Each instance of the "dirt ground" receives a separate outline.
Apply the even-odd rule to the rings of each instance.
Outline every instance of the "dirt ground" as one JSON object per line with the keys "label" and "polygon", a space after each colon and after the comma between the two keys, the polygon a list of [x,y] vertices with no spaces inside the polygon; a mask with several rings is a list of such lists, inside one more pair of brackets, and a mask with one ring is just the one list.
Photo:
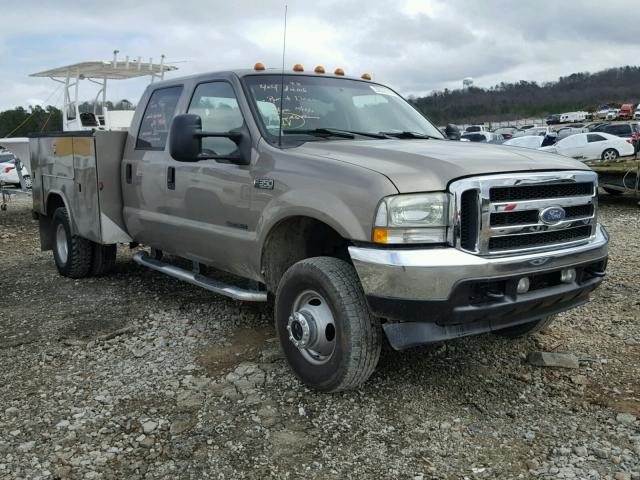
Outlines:
{"label": "dirt ground", "polygon": [[[304,388],[289,371],[274,339],[271,308],[234,302],[135,265],[127,248],[120,248],[116,271],[109,276],[76,281],[58,276],[50,252],[40,252],[36,221],[31,220],[28,199],[12,201],[7,212],[0,212],[0,479],[226,479],[259,478],[307,479],[548,478],[625,479],[640,478],[640,230],[640,209],[632,198],[601,197],[600,219],[611,234],[609,276],[594,295],[591,303],[561,315],[547,331],[524,340],[508,340],[490,334],[397,353],[386,347],[375,374],[361,390],[333,395],[319,394]],[[526,362],[527,353],[534,350],[570,352],[580,358],[578,369],[535,368]]]}

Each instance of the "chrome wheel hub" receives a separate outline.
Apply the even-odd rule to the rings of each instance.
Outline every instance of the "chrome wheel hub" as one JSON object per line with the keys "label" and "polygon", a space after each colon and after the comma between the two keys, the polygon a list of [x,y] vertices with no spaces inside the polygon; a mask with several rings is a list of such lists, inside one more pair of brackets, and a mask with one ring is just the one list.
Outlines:
{"label": "chrome wheel hub", "polygon": [[335,350],[336,338],[336,330],[334,316],[326,300],[318,293],[312,290],[307,290],[298,295],[293,303],[292,311],[288,320],[287,329],[291,343],[299,350],[304,358],[309,362],[317,365],[326,363],[330,360]]}
{"label": "chrome wheel hub", "polygon": [[56,249],[58,257],[63,264],[66,264],[68,257],[68,250],[67,237],[66,232],[63,225],[59,224],[56,230]]}

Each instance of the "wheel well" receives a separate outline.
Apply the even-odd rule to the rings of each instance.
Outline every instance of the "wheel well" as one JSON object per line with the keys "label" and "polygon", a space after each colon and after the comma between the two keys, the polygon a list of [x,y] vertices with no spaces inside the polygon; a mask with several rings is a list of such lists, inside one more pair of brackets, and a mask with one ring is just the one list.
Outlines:
{"label": "wheel well", "polygon": [[57,208],[66,207],[62,197],[58,194],[53,193],[48,196],[47,201],[46,207],[47,215],[52,218]]}
{"label": "wheel well", "polygon": [[342,237],[338,232],[328,225],[314,218],[298,216],[285,219],[273,227],[269,233],[263,247],[261,259],[261,270],[268,291],[275,293],[281,278],[288,268],[297,262],[306,258],[321,256],[327,256],[341,259],[350,262],[350,257],[347,249],[350,244],[348,240]]}

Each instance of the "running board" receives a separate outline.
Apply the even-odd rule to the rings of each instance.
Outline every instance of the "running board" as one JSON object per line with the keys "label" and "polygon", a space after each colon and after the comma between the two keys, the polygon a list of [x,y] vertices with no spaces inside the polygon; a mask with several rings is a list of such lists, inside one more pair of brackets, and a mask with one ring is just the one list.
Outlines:
{"label": "running board", "polygon": [[248,290],[233,286],[185,269],[174,266],[151,257],[145,252],[138,252],[133,255],[134,262],[167,275],[200,287],[218,294],[226,296],[236,300],[256,302],[267,302],[267,293],[263,291]]}

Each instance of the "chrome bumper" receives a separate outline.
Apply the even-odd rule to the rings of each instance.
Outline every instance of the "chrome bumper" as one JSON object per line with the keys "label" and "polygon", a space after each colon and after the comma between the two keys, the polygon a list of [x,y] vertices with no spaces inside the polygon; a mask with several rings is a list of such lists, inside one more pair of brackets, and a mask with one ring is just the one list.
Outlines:
{"label": "chrome bumper", "polygon": [[446,300],[457,284],[463,280],[500,278],[520,274],[524,275],[564,268],[605,259],[608,253],[608,235],[604,227],[598,225],[594,236],[586,243],[578,246],[539,253],[495,258],[483,257],[463,252],[452,247],[414,250],[408,249],[384,249],[349,247],[350,254],[366,295],[407,300]]}

